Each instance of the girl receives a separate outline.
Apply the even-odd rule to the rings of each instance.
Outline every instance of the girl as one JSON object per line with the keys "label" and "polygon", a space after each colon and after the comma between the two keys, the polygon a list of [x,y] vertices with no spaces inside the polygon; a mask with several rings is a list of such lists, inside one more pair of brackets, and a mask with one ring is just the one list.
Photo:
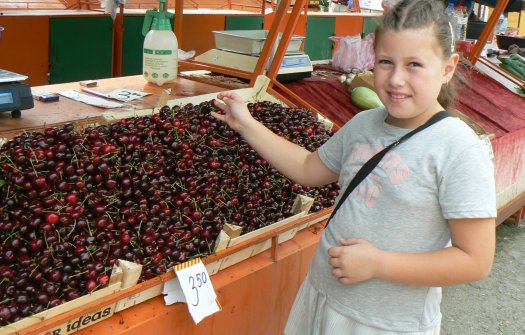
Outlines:
{"label": "girl", "polygon": [[[423,130],[390,151],[373,171],[347,198],[324,231],[308,273],[298,293],[285,330],[285,334],[405,334],[439,334],[441,317],[440,308],[441,286],[475,281],[488,276],[494,258],[496,206],[493,167],[487,152],[471,129],[459,119],[448,117]],[[232,92],[219,93],[216,105],[224,112],[213,115],[240,133],[255,150],[281,172],[297,182],[309,186],[318,186],[338,180],[343,191],[361,166],[373,155],[451,105],[451,81],[459,58],[453,51],[453,33],[441,2],[433,0],[403,0],[385,14],[376,32],[375,88],[385,107],[361,112],[353,118],[316,152],[309,152],[275,135],[252,118],[241,99]]]}

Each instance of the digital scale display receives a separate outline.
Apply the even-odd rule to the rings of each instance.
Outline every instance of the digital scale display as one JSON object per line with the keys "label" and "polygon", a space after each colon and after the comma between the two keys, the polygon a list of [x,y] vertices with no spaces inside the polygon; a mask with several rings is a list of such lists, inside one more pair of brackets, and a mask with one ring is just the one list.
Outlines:
{"label": "digital scale display", "polygon": [[13,104],[14,102],[13,96],[11,92],[6,92],[8,93],[0,93],[0,105],[5,104]]}
{"label": "digital scale display", "polygon": [[34,104],[30,86],[19,81],[27,79],[27,76],[0,69],[0,112],[11,112],[11,117],[20,117],[22,110],[33,108]]}
{"label": "digital scale display", "polygon": [[300,67],[309,66],[310,64],[309,59],[306,57],[285,57],[282,62],[281,67],[281,68]]}

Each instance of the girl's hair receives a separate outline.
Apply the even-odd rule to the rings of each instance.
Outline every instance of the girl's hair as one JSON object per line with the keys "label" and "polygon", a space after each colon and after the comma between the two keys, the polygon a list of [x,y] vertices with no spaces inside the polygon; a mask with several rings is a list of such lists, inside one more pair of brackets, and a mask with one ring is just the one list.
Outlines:
{"label": "girl's hair", "polygon": [[[455,42],[451,24],[443,6],[443,2],[434,0],[402,0],[395,5],[392,9],[385,13],[376,30],[375,47],[383,34],[388,31],[402,31],[406,29],[417,29],[433,27],[434,36],[442,53],[443,59],[448,59],[454,51]],[[455,86],[452,81],[443,85],[438,97],[438,101],[446,110],[450,107],[455,97]]]}

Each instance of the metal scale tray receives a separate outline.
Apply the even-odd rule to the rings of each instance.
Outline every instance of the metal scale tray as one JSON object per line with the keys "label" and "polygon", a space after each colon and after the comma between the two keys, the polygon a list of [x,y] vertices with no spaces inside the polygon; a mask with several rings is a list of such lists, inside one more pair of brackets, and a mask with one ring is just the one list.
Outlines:
{"label": "metal scale tray", "polygon": [[[253,55],[260,55],[269,32],[268,30],[229,30],[227,31],[213,31],[215,39],[215,48],[238,53]],[[289,54],[295,54],[302,53],[300,49],[305,37],[293,35],[288,45],[286,53]],[[282,34],[279,33],[276,45],[277,46]]]}

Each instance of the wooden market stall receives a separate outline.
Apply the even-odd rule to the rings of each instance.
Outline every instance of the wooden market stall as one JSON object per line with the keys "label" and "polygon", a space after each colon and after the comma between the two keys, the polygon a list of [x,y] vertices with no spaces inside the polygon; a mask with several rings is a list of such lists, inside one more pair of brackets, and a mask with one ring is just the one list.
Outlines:
{"label": "wooden market stall", "polygon": [[[230,248],[225,249],[203,259],[204,263],[209,264],[225,259],[236,253],[267,240],[271,240],[272,248],[214,273],[211,277],[222,310],[204,319],[199,325],[195,325],[184,303],[165,307],[163,297],[157,292],[149,300],[133,305],[140,295],[174,277],[172,272],[120,291],[116,293],[80,306],[22,330],[20,334],[39,334],[63,324],[71,325],[72,329],[86,319],[86,315],[123,300],[128,301],[127,308],[116,312],[106,319],[91,325],[86,321],[87,328],[79,330],[77,334],[139,334],[154,329],[160,333],[168,332],[184,334],[225,334],[238,333],[271,334],[282,332],[289,309],[321,235],[324,220],[329,215],[329,209],[317,213],[313,213]],[[59,102],[44,103],[35,100],[35,109],[23,111],[20,119],[12,118],[6,113],[0,115],[0,136],[10,138],[25,130],[38,130],[47,125],[74,122],[89,124],[102,120],[105,110],[62,97]],[[168,99],[190,97],[206,94],[214,94],[225,89],[221,87],[180,78],[162,88],[148,83],[140,76],[99,80],[96,90],[104,94],[116,88],[141,90],[152,94],[111,111],[113,115],[126,114],[133,110],[151,109],[162,104],[166,97],[161,99],[164,88],[172,89]],[[34,90],[57,92],[81,88],[79,82],[35,87]],[[498,223],[513,214],[506,206],[499,209]],[[292,231],[293,235],[289,240],[278,243],[279,234]],[[523,206],[523,199],[519,197],[513,200],[513,206]],[[319,103],[314,100],[310,100],[314,106]],[[294,89],[300,95],[300,90]]]}
{"label": "wooden market stall", "polygon": [[[203,259],[204,263],[210,266],[261,243],[270,241],[271,247],[267,250],[220,270],[210,270],[212,283],[218,295],[218,301],[222,310],[195,325],[185,304],[165,305],[163,297],[157,293],[147,300],[136,304],[142,294],[174,278],[171,272],[77,307],[21,330],[19,334],[61,333],[52,331],[58,326],[65,324],[74,332],[76,325],[83,324],[87,327],[75,333],[80,334],[116,334],[129,335],[151,333],[166,334],[281,334],[293,299],[305,274],[322,232],[323,223],[330,211],[329,209],[307,215],[234,246],[220,251]],[[103,122],[106,110],[61,97],[60,101],[48,103],[36,101],[33,109],[23,111],[21,119],[11,118],[8,113],[0,114],[0,137],[11,138],[26,130],[38,130],[49,125],[58,125],[73,122],[83,125]],[[140,75],[98,80],[96,91],[106,93],[119,87],[147,92],[148,96],[112,110],[112,115],[126,115],[135,110],[146,110],[161,106],[168,100],[216,93],[226,89],[221,86],[180,78],[162,87],[147,83]],[[522,155],[525,149],[519,141],[508,142],[511,136],[518,140],[525,136],[524,127],[512,128],[490,126],[491,122],[475,116],[477,120],[491,130],[497,128],[496,163],[505,173],[504,182],[499,182],[505,192],[515,181],[521,181],[522,161],[514,169],[516,175],[509,177],[505,169],[509,166],[501,153]],[[290,101],[299,100],[299,104],[322,110],[321,105],[305,93],[304,87],[311,84],[310,89],[319,92],[312,83],[314,78],[286,85],[273,82],[274,92]],[[499,224],[525,205],[525,193],[518,188],[505,195],[505,201],[499,209]],[[127,308],[115,311],[106,319],[91,325],[86,315],[122,301],[128,301]],[[78,82],[32,87],[33,91],[56,92],[81,89]],[[348,106],[348,113],[339,117],[348,118],[357,111]],[[291,238],[279,243],[279,235],[288,233]],[[334,94],[334,106],[339,98],[339,104],[349,104],[349,100],[344,101]],[[270,79],[275,79],[276,67],[270,70]],[[521,118],[514,114],[507,124]],[[285,32],[292,33],[294,27],[288,26]],[[164,92],[166,88],[172,90],[167,97]],[[284,56],[284,48],[276,53]],[[327,105],[327,100],[323,99],[322,104]],[[304,88],[297,88],[302,83]],[[333,116],[326,112],[325,116]]]}
{"label": "wooden market stall", "polygon": [[[195,326],[184,304],[165,306],[163,299],[158,292],[152,295],[152,299],[134,306],[137,297],[153,287],[159,288],[166,281],[175,277],[172,272],[110,295],[79,306],[21,330],[19,334],[34,334],[61,329],[75,329],[79,324],[88,325],[91,317],[85,318],[88,314],[125,300],[127,309],[120,310],[109,318],[79,332],[86,334],[139,334],[153,328],[160,332],[167,331],[184,334],[225,333],[247,333],[246,329],[261,327],[262,333],[278,333],[283,327],[296,292],[304,276],[320,236],[323,222],[329,214],[329,209],[310,214],[218,252],[203,259],[204,263],[213,266],[210,270],[211,279],[223,310],[204,320],[199,326]],[[21,118],[13,118],[7,113],[0,114],[0,137],[12,138],[25,131],[36,131],[50,126],[72,123],[82,126],[104,122],[104,114],[107,110],[62,97],[58,102],[45,102],[35,101],[35,108],[23,111]],[[225,89],[220,87],[180,78],[162,87],[147,83],[142,76],[134,76],[99,80],[96,90],[105,94],[117,88],[143,91],[151,94],[141,99],[135,100],[111,111],[111,116],[126,115],[135,110],[151,110],[166,103],[167,99],[176,99],[216,93]],[[271,248],[255,256],[240,261],[232,260],[234,256],[256,246],[271,241]],[[33,91],[61,92],[80,89],[79,82],[35,87]],[[224,260],[233,264],[219,271],[212,265]],[[287,241],[279,243],[282,234],[289,236]],[[171,94],[165,95],[165,89],[171,89]]]}

